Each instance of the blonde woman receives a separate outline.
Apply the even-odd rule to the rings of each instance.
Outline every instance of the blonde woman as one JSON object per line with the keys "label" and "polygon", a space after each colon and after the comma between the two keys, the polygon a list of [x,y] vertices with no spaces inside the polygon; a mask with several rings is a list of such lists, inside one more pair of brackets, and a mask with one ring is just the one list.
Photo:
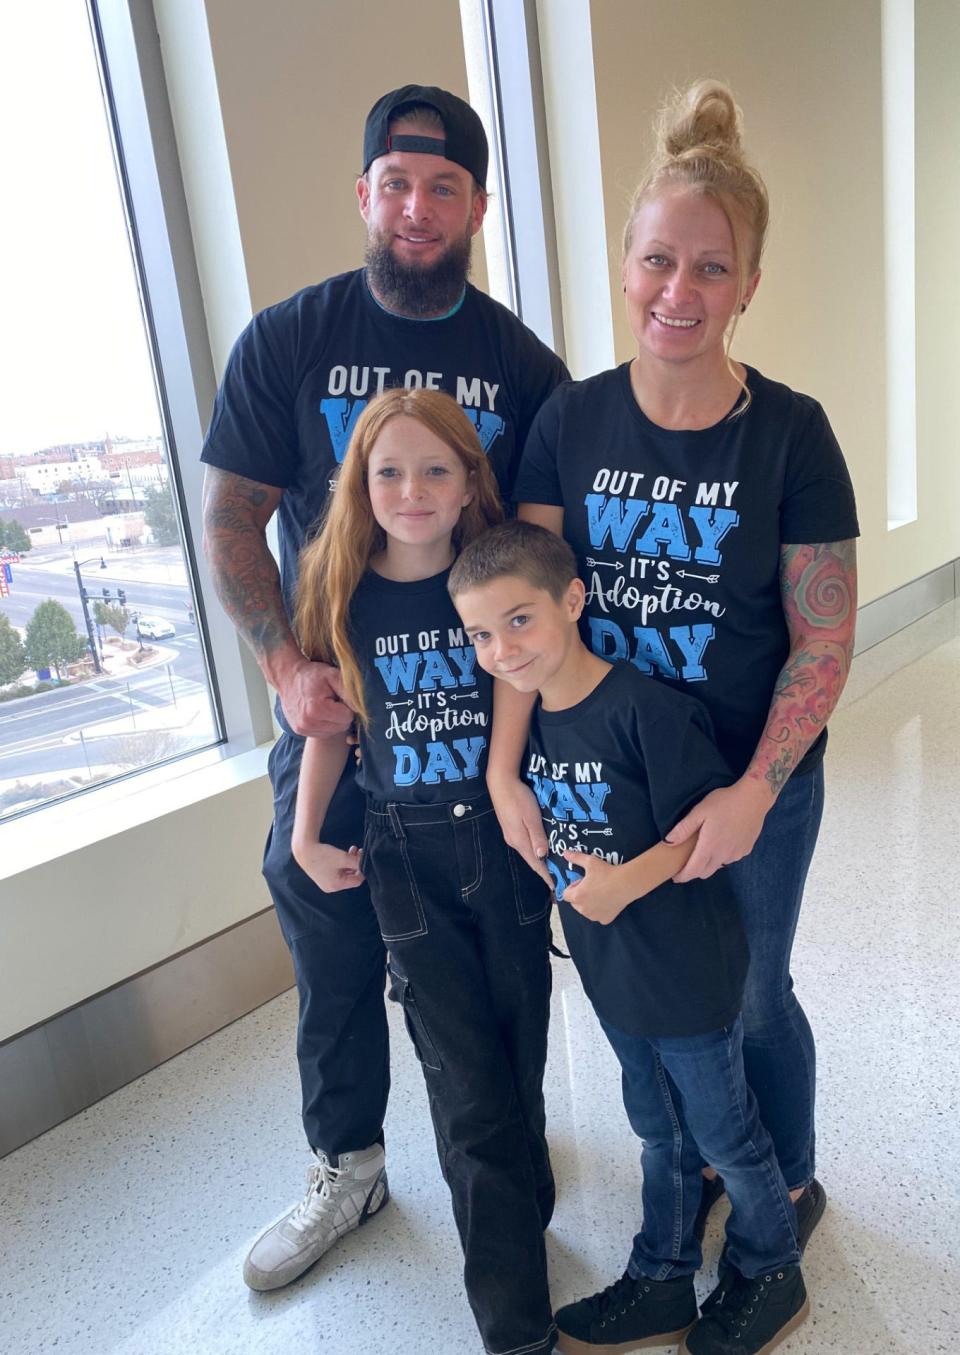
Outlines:
{"label": "blonde woman", "polygon": [[[744,918],[751,956],[743,1009],[745,1070],[792,1198],[800,1251],[823,1212],[825,1196],[814,1176],[814,1041],[790,977],[790,956],[804,885],[822,813],[825,728],[847,678],[854,640],[856,515],[852,487],[840,450],[821,406],[735,359],[730,351],[738,320],[756,296],[768,216],[766,187],[743,155],[738,109],[728,88],[702,81],[668,105],[660,120],[655,155],[633,198],[623,241],[622,289],[637,352],[622,366],[555,392],[532,429],[515,488],[519,516],[563,534],[575,550],[587,595],[582,634],[590,647],[605,659],[627,659],[654,679],[691,692],[705,704],[736,782],[707,795],[667,836],[675,844],[700,835],[678,882],[702,879],[726,867]],[[564,1350],[632,1349],[625,1297],[697,1270],[707,1209],[722,1191],[722,1181],[706,1180],[676,1210],[658,1213],[644,1186],[644,1213],[625,1281],[558,1314],[561,1330],[574,1333]],[[776,1277],[767,1285],[737,1269],[738,1248],[731,1237],[718,1301],[682,1347],[701,1355],[724,1351],[734,1329],[743,1355],[773,1349],[797,1310]],[[533,810],[515,780],[525,713],[514,702],[512,723],[489,779],[507,837],[530,856],[542,850]],[[697,1152],[676,1105],[645,1099],[638,1075],[623,1086],[628,1111],[645,1144],[661,1134],[665,1114],[673,1149],[687,1160]],[[635,1051],[614,1045],[626,1061]]]}

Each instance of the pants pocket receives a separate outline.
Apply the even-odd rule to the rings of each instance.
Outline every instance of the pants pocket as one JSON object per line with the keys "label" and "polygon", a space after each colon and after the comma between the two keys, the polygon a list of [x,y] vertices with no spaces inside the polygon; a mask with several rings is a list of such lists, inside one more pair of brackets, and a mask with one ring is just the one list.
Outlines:
{"label": "pants pocket", "polygon": [[552,902],[551,894],[542,880],[523,860],[515,850],[504,844],[508,859],[510,874],[519,921],[523,924],[539,921],[549,912]]}
{"label": "pants pocket", "polygon": [[398,973],[391,964],[389,968],[390,984],[387,998],[400,1004],[402,1009],[405,1026],[418,1060],[425,1067],[437,1072],[442,1071],[442,1064],[438,1053],[424,1021],[408,979]]}
{"label": "pants pocket", "polygon": [[363,870],[369,885],[382,937],[385,943],[406,941],[427,935],[428,928],[420,894],[410,861],[407,841],[394,837],[389,828],[382,827],[368,815],[363,848]]}

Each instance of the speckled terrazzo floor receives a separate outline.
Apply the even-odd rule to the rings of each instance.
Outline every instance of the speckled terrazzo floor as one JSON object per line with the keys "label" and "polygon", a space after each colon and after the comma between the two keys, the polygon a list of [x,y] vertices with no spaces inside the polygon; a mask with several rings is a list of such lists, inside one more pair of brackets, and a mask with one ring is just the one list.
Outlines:
{"label": "speckled terrazzo floor", "polygon": [[[246,1245],[263,1225],[298,1195],[307,1161],[300,1140],[293,1048],[295,1002],[289,993],[0,1162],[0,1352],[9,1355],[286,1355],[299,1351],[336,1355],[457,1355],[480,1350],[460,1286],[457,1244],[436,1162],[422,1084],[401,1032],[395,1029],[394,1087],[387,1129],[393,1202],[377,1221],[347,1239],[299,1283],[271,1296],[249,1294],[239,1276]],[[960,979],[957,967],[960,903],[960,609],[952,603],[858,659],[830,741],[827,820],[811,876],[796,954],[796,981],[819,1038],[819,1168],[831,1202],[805,1260],[812,1318],[780,1348],[787,1355],[927,1355],[955,1350],[960,1336]],[[555,1298],[560,1303],[611,1280],[621,1269],[635,1220],[637,1146],[621,1113],[615,1065],[568,966],[558,966],[547,1095],[560,1198],[549,1240]],[[707,1232],[707,1256],[714,1264],[720,1244],[720,1217]]]}

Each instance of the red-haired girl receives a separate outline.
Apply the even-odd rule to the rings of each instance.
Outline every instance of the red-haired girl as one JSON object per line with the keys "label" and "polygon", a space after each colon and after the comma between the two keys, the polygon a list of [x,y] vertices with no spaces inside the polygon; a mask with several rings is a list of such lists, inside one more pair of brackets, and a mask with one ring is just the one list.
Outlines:
{"label": "red-haired girl", "polygon": [[338,666],[343,697],[356,712],[362,758],[357,778],[368,799],[363,852],[324,841],[323,820],[349,751],[343,736],[308,739],[301,770],[292,848],[299,865],[326,892],[350,888],[366,877],[389,958],[392,997],[399,1002],[426,1081],[440,1159],[464,1252],[466,1290],[486,1349],[547,1355],[556,1339],[548,1293],[543,1232],[553,1209],[554,1187],[546,1141],[542,1088],[549,1002],[549,892],[505,842],[484,785],[492,711],[491,679],[479,668],[447,591],[447,575],[459,549],[503,516],[496,483],[470,419],[450,396],[435,391],[394,389],[371,401],[357,423],[321,532],[301,556],[295,628],[305,655]]}

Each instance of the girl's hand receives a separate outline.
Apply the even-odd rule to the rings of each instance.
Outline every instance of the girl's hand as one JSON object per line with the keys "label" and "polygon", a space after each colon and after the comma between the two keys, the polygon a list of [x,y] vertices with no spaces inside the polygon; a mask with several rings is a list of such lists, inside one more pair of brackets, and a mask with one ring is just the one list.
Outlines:
{"label": "girl's hand", "polygon": [[682,843],[699,830],[699,840],[684,868],[673,877],[676,884],[708,878],[722,867],[748,856],[759,837],[766,816],[775,801],[765,782],[742,778],[732,786],[715,790],[701,801],[667,834],[666,841],[672,844]]}
{"label": "girl's hand", "polygon": [[293,845],[293,854],[298,864],[315,884],[325,892],[331,893],[358,886],[365,880],[359,865],[359,849],[354,846],[347,851],[319,842]]}
{"label": "girl's hand", "polygon": [[584,872],[583,879],[567,887],[563,896],[564,900],[583,916],[602,925],[609,925],[632,900],[623,896],[623,892],[619,887],[619,867],[596,856],[568,850],[563,856],[569,865]]}
{"label": "girl's hand", "polygon": [[554,882],[545,863],[548,847],[539,805],[530,787],[515,776],[501,780],[488,778],[488,788],[503,836],[507,844],[519,853],[529,867],[536,872],[553,892]]}

